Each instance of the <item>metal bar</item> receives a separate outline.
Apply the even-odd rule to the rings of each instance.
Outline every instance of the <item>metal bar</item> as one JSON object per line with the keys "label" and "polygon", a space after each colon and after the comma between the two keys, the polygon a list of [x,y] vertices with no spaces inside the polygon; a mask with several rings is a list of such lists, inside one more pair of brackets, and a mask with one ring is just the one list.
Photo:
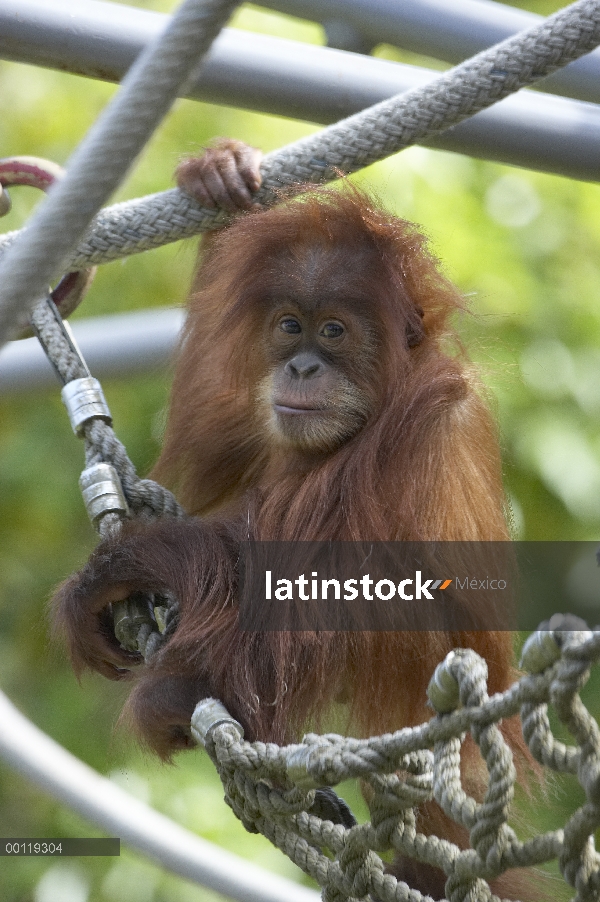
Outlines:
{"label": "metal bar", "polygon": [[[163,372],[171,359],[184,318],[183,310],[174,308],[154,310],[74,321],[72,328],[77,344],[96,378],[121,377],[154,371]],[[33,338],[9,343],[0,350],[0,397],[46,389],[56,389],[58,384],[56,376],[37,340]]]}
{"label": "metal bar", "polygon": [[[204,101],[235,106],[327,124],[435,78],[438,72],[301,43],[227,29],[216,40],[188,95]],[[108,80],[119,80],[139,52],[164,25],[164,15],[97,0],[52,0],[0,0],[0,57],[54,67]],[[592,105],[527,91],[509,98],[429,142],[429,146],[590,181],[598,180],[600,153],[600,110]]]}
{"label": "metal bar", "polygon": [[[0,57],[61,69],[110,81],[119,80],[133,60],[164,24],[164,14],[95,0],[53,0],[0,0]],[[321,22],[336,20],[344,21],[361,33],[373,45],[384,42],[450,62],[456,63],[540,21],[542,16],[489,0],[420,0],[403,3],[392,0],[262,0],[261,6]],[[592,102],[600,102],[600,50],[596,50],[539,83],[537,89]],[[203,74],[202,80],[210,91],[215,63],[220,80],[229,57],[247,49],[263,36],[226,29]],[[266,42],[265,48],[278,43],[272,38]]]}
{"label": "metal bar", "polygon": [[[397,0],[260,0],[260,5],[278,11],[325,24],[334,21],[342,22],[354,29],[370,47],[383,42],[455,64],[520,31],[531,27],[542,19],[540,15],[488,0],[412,0],[404,3]],[[592,102],[600,102],[600,51],[596,50],[539,83],[536,89]]]}
{"label": "metal bar", "polygon": [[69,753],[31,722],[0,691],[0,756],[8,765],[86,819],[172,872],[240,902],[318,902],[320,897],[316,892],[265,870],[193,834],[124,791]]}
{"label": "metal bar", "polygon": [[[166,19],[165,27],[137,58],[121,83],[120,89],[103,110],[70,157],[64,176],[53,183],[46,197],[29,218],[27,226],[3,257],[0,266],[0,342],[4,344],[22,314],[26,314],[45,293],[47,284],[68,269],[63,264],[84,235],[96,214],[124,179],[135,160],[188,82],[191,75],[238,4],[238,0],[182,0],[172,17]],[[582,0],[586,10],[600,4],[600,0]]]}

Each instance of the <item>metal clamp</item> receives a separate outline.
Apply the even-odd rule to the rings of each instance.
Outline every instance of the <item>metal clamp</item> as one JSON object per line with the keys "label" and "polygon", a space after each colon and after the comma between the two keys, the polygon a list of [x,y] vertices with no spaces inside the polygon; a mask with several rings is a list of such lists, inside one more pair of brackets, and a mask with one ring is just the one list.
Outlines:
{"label": "metal clamp", "polygon": [[556,662],[561,657],[561,649],[553,631],[542,631],[538,630],[529,636],[524,645],[521,654],[520,666],[531,674],[541,673]]}
{"label": "metal clamp", "polygon": [[199,702],[195,709],[191,719],[191,731],[196,742],[206,748],[207,743],[210,739],[210,734],[217,725],[227,724],[233,726],[237,733],[241,742],[244,735],[243,727],[231,716],[223,704],[214,698],[206,698]]}
{"label": "metal clamp", "polygon": [[[306,792],[313,789],[321,787],[326,781],[314,776],[310,772],[310,765],[314,759],[315,753],[320,748],[319,744],[307,744],[303,743],[298,745],[288,747],[286,756],[287,770],[287,775],[293,784],[301,790]],[[322,745],[329,745],[327,742]]]}
{"label": "metal clamp", "polygon": [[112,465],[104,463],[98,463],[84,470],[80,476],[79,483],[88,515],[94,525],[101,517],[108,513],[117,513],[124,517],[128,515],[129,511],[118,473]]}
{"label": "metal clamp", "polygon": [[460,693],[458,681],[450,669],[456,654],[452,650],[441,663],[437,665],[427,689],[427,694],[430,702],[436,712],[442,714],[449,713],[457,708],[460,702]]}
{"label": "metal clamp", "polygon": [[111,426],[112,418],[99,381],[92,377],[86,377],[73,380],[65,384],[61,392],[62,400],[66,407],[73,430],[75,434],[81,436],[83,429],[83,425],[92,419],[99,418]]}

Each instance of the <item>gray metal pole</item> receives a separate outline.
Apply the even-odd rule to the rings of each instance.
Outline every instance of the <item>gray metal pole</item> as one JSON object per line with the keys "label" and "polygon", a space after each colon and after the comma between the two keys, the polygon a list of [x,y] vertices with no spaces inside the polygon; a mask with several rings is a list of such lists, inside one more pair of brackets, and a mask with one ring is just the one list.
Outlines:
{"label": "gray metal pole", "polygon": [[[96,120],[69,159],[64,177],[54,182],[42,203],[37,206],[21,235],[7,251],[0,264],[0,342],[4,342],[12,327],[44,297],[49,282],[66,270],[66,259],[82,236],[101,207],[121,183],[140,152],[185,87],[195,67],[205,54],[236,6],[239,0],[183,0],[165,26],[138,57],[122,82],[120,89]],[[600,0],[583,0],[594,4]]]}
{"label": "gray metal pole", "polygon": [[[91,0],[0,0],[0,57],[63,69],[108,80],[119,80],[135,57],[160,28],[165,17],[159,13]],[[339,20],[362,34],[370,45],[385,42],[454,63],[458,62],[540,21],[539,15],[487,0],[411,0],[410,4],[392,0],[263,0],[262,6],[321,22]],[[537,89],[588,101],[600,103],[600,50],[596,50],[539,83]],[[229,64],[227,57],[246,50],[257,40],[262,44],[261,52],[278,43],[272,39],[263,44],[260,35],[238,34],[238,42],[230,44],[224,37],[203,73],[203,82],[210,91],[212,73],[216,63]]]}
{"label": "gray metal pole", "polygon": [[[261,0],[261,5],[282,12],[323,23],[340,22],[350,27],[370,48],[382,42],[453,63],[457,63],[520,31],[531,27],[542,19],[539,15],[489,0],[414,0],[405,3],[399,0]],[[600,51],[596,50],[535,86],[540,90],[600,103]]]}
{"label": "gray metal pole", "polygon": [[[171,359],[184,318],[183,309],[170,308],[77,320],[72,323],[74,336],[93,374],[98,378],[121,377],[142,373],[163,372]],[[58,388],[57,378],[37,339],[10,342],[0,350],[0,397],[21,393]]]}
{"label": "gray metal pole", "polygon": [[[188,96],[201,100],[328,124],[437,77],[438,72],[291,41],[226,28],[215,42]],[[164,15],[97,0],[52,0],[0,0],[0,57],[47,66],[118,82],[141,50],[164,27]],[[429,143],[433,147],[596,182],[600,172],[600,110],[592,105],[532,92],[522,92],[460,124]]]}
{"label": "gray metal pole", "polygon": [[169,871],[240,902],[319,902],[320,897],[316,892],[265,870],[195,835],[130,795],[70,754],[30,721],[0,691],[0,759],[86,820],[96,825],[110,836],[120,837],[122,841]]}

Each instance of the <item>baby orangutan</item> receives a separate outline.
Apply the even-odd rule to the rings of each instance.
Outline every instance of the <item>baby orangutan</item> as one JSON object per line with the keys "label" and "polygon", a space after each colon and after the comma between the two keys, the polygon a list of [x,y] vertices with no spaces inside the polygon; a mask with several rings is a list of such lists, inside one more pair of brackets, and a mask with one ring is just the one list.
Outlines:
{"label": "baby orangutan", "polygon": [[[253,205],[252,192],[260,185],[259,153],[235,141],[226,141],[178,167],[178,184],[202,203],[242,214],[207,243],[195,281],[174,381],[166,440],[153,476],[169,483],[193,518],[143,525],[128,523],[118,538],[102,542],[85,567],[60,588],[55,606],[69,638],[75,670],[92,667],[112,679],[127,679],[137,669],[127,709],[141,737],[163,757],[192,744],[188,725],[196,703],[205,696],[217,697],[242,724],[249,740],[296,741],[308,723],[315,725],[341,695],[348,697],[352,727],[367,736],[428,720],[426,689],[435,665],[454,647],[472,647],[488,661],[490,693],[506,690],[514,675],[510,632],[250,632],[238,628],[238,557],[242,541],[508,541],[497,431],[467,359],[448,354],[452,316],[462,305],[457,289],[444,278],[415,226],[378,208],[369,197],[354,187],[309,189],[266,211]],[[147,665],[120,647],[113,634],[110,604],[138,591],[170,592],[179,600],[179,623],[169,640]],[[444,875],[435,868],[400,861],[394,872],[438,898],[443,895]],[[464,834],[433,805],[419,828],[464,843]],[[524,748],[517,723],[502,727],[514,749]],[[511,892],[501,877],[495,891]]]}

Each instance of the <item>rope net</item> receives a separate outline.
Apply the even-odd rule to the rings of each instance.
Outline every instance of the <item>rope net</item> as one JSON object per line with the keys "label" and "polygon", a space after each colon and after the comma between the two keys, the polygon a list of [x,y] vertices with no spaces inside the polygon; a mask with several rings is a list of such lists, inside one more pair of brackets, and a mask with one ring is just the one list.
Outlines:
{"label": "rope net", "polygon": [[[452,651],[437,669],[427,692],[437,714],[427,724],[364,740],[332,735],[307,735],[301,744],[284,747],[269,744],[244,742],[242,729],[219,703],[207,699],[197,706],[192,721],[193,736],[207,749],[221,777],[227,803],[249,831],[261,833],[322,886],[324,902],[376,899],[382,902],[419,902],[427,898],[386,871],[382,856],[391,851],[443,869],[447,876],[446,895],[449,902],[497,902],[488,882],[509,869],[539,865],[557,858],[565,881],[576,889],[575,902],[591,902],[600,898],[600,857],[594,846],[594,832],[600,825],[600,730],[578,695],[600,657],[600,631],[562,629],[557,629],[534,632],[523,648],[522,666],[528,672],[504,694],[487,696],[487,663],[470,648]],[[519,712],[525,737],[536,761],[553,771],[574,775],[585,792],[585,802],[575,810],[564,827],[521,842],[508,824],[516,779],[512,756],[497,723]],[[369,822],[348,827],[314,815],[316,787],[331,786],[349,778],[360,778],[368,787]],[[465,850],[448,841],[416,831],[416,807],[434,798],[452,820],[468,829],[472,848]],[[460,777],[460,748],[466,732],[471,733],[487,769],[488,783],[484,800],[480,804],[465,791]],[[553,736],[548,714],[549,704],[577,744],[567,746]]]}

